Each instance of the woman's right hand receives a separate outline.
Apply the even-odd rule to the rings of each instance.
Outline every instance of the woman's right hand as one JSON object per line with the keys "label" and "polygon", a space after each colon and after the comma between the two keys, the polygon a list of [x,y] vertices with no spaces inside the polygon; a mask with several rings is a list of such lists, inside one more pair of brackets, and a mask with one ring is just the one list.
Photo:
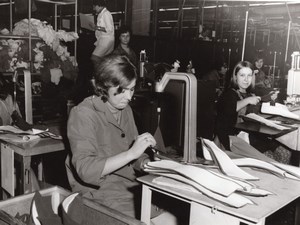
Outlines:
{"label": "woman's right hand", "polygon": [[262,99],[258,96],[252,96],[247,98],[248,102],[248,104],[255,105],[257,105],[261,100]]}
{"label": "woman's right hand", "polygon": [[138,136],[137,137],[133,145],[132,146],[129,150],[132,155],[133,159],[136,159],[140,157],[147,148],[151,146],[155,146],[156,144],[156,142],[154,138],[151,134],[146,132]]}

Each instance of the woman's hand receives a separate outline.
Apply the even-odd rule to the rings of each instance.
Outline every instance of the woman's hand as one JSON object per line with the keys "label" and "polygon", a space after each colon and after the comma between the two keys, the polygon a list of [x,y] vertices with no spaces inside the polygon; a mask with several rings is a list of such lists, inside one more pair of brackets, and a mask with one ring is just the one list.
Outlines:
{"label": "woman's hand", "polygon": [[248,104],[255,105],[257,105],[261,100],[262,99],[258,96],[252,96],[247,98],[248,102]]}
{"label": "woman's hand", "polygon": [[145,133],[138,136],[135,141],[131,148],[127,151],[118,154],[110,157],[107,159],[101,175],[102,176],[108,175],[109,174],[129,163],[133,160],[138,159],[144,152],[148,147],[156,145],[156,141],[150,133]]}
{"label": "woman's hand", "polygon": [[132,155],[133,159],[137,159],[147,148],[151,146],[155,146],[156,144],[156,142],[153,136],[149,133],[144,133],[138,136],[137,137],[133,145],[128,151],[130,151],[131,155]]}

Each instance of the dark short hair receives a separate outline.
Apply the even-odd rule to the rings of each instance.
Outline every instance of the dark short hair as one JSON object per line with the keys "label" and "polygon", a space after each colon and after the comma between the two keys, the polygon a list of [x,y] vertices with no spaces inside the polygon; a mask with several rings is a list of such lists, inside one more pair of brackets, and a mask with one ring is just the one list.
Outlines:
{"label": "dark short hair", "polygon": [[265,60],[264,59],[265,57],[263,53],[261,52],[260,52],[256,54],[253,59],[253,63],[254,63],[260,60],[261,59]]}
{"label": "dark short hair", "polygon": [[[243,68],[249,68],[253,71],[254,70],[253,66],[250,62],[246,61],[241,61],[237,63],[234,68],[233,71],[231,79],[231,83],[230,84],[231,88],[233,88],[237,89],[238,87],[236,80],[237,73]],[[252,83],[250,87],[249,87],[250,89],[254,88],[255,84],[255,76],[253,76]]]}
{"label": "dark short hair", "polygon": [[228,68],[228,66],[226,62],[217,62],[216,64],[216,68],[217,70],[221,70],[222,67],[227,68]]}
{"label": "dark short hair", "polygon": [[103,59],[98,66],[95,73],[95,88],[95,94],[102,97],[102,101],[107,101],[108,97],[108,89],[112,87],[119,87],[118,92],[121,93],[123,89],[129,85],[133,80],[137,79],[137,73],[136,68],[125,55],[116,55],[112,54],[103,58]]}
{"label": "dark short hair", "polygon": [[214,62],[212,66],[213,66],[213,69],[215,69],[219,71],[219,69],[220,71],[222,67],[224,67],[228,68],[228,66],[226,62],[226,61],[223,56],[218,56]]}
{"label": "dark short hair", "polygon": [[119,37],[122,33],[123,34],[129,32],[130,35],[132,35],[132,31],[130,27],[131,26],[126,25],[122,25],[118,30],[117,32]]}
{"label": "dark short hair", "polygon": [[93,5],[96,5],[106,7],[107,3],[106,5],[106,0],[93,0]]}

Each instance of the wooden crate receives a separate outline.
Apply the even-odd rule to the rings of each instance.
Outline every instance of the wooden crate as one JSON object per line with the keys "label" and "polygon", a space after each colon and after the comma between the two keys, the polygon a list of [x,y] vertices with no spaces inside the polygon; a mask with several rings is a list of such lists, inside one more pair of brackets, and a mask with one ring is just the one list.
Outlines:
{"label": "wooden crate", "polygon": [[[1,201],[0,202],[0,210],[3,210],[9,214],[13,216],[14,216],[18,213],[21,215],[26,214],[30,214],[30,209],[33,197],[34,197],[35,193],[29,193],[31,194],[27,194],[15,197],[7,200]],[[57,212],[58,208],[60,204],[70,193],[70,192],[60,187],[56,186],[42,190],[39,191],[42,196],[52,196],[52,204],[54,212]]]}

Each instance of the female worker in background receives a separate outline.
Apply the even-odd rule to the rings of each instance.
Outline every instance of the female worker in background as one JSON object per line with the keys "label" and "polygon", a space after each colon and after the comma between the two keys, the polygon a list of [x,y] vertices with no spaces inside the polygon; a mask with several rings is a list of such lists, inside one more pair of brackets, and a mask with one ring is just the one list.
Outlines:
{"label": "female worker in background", "polygon": [[215,82],[216,92],[216,99],[220,96],[226,85],[227,75],[228,67],[226,63],[222,60],[218,60],[215,65],[215,68],[214,68],[207,73],[201,78],[204,80],[211,80]]}
{"label": "female worker in background", "polygon": [[136,176],[133,165],[149,146],[156,146],[156,141],[150,133],[144,133],[139,136],[134,120],[132,111],[129,103],[133,95],[137,77],[136,69],[126,56],[111,55],[103,58],[95,74],[95,95],[87,98],[77,106],[72,109],[68,121],[68,134],[72,155],[71,163],[75,170],[73,175],[68,161],[66,161],[69,181],[73,191],[80,191],[84,196],[102,204],[106,205],[132,217],[137,217],[136,209],[140,207],[136,204],[135,200],[140,199],[140,185],[136,180]]}
{"label": "female worker in background", "polygon": [[275,101],[277,98],[278,92],[274,91],[273,90],[273,79],[269,76],[267,76],[263,70],[264,60],[264,58],[262,54],[257,54],[254,59],[254,68],[255,80],[255,84],[254,93],[258,96],[262,97],[262,101],[266,102],[269,101]]}
{"label": "female worker in background", "polygon": [[[234,68],[229,88],[221,95],[217,104],[217,112],[216,135],[223,148],[230,151],[229,135],[234,135],[238,133],[235,129],[235,123],[243,121],[239,116],[249,113],[257,112],[257,110],[253,108],[258,105],[262,98],[252,93],[255,83],[255,77],[252,64],[246,61],[238,62]],[[290,162],[291,152],[283,146],[278,144],[277,142],[255,134],[249,134],[249,140],[251,145],[261,152],[262,152],[269,157],[274,159],[279,162],[289,164]]]}
{"label": "female worker in background", "polygon": [[91,25],[92,27],[95,31],[96,40],[95,45],[96,46],[92,54],[91,59],[94,65],[95,69],[103,57],[109,54],[113,51],[114,47],[115,38],[114,29],[114,24],[112,15],[106,7],[106,1],[104,0],[93,0],[93,10],[98,14],[97,18],[97,22],[96,25]]}
{"label": "female worker in background", "polygon": [[113,52],[113,54],[122,55],[123,55],[127,56],[130,61],[136,66],[137,66],[137,58],[136,54],[130,46],[130,42],[132,33],[130,27],[125,25],[124,25],[120,27],[118,31],[119,43],[118,45]]}
{"label": "female worker in background", "polygon": [[246,115],[247,106],[252,105],[257,105],[260,101],[260,97],[254,95],[252,92],[255,85],[255,80],[253,72],[253,67],[251,63],[247,61],[238,62],[234,68],[230,83],[228,88],[223,92],[218,101],[217,106],[217,113],[216,134],[220,142],[226,150],[230,150],[229,135],[237,134],[234,127],[236,123],[240,121],[239,115]]}

